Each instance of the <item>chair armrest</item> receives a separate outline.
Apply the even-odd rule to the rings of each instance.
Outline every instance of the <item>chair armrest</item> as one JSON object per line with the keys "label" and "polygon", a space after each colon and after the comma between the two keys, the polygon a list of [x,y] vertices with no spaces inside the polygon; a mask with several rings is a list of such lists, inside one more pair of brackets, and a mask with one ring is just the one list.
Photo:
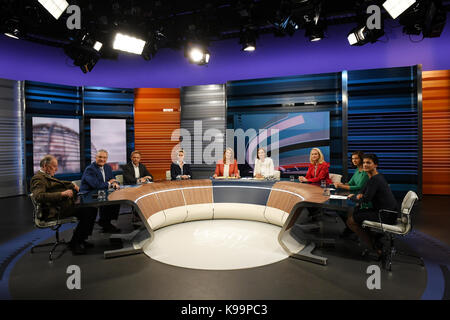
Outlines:
{"label": "chair armrest", "polygon": [[389,210],[385,209],[381,209],[380,208],[379,213],[384,213],[382,212],[387,213],[392,213],[399,214],[399,212],[397,211]]}

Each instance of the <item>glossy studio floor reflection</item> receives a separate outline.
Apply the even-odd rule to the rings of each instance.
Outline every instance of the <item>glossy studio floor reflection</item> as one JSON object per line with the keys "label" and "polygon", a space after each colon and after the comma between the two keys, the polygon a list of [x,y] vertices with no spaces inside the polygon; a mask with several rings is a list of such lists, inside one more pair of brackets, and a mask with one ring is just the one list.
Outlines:
{"label": "glossy studio floor reflection", "polygon": [[[441,217],[443,206],[448,205],[448,197],[435,197],[429,202],[426,197],[419,205],[417,223],[423,227],[423,231],[417,230],[406,239],[399,242],[399,248],[416,252],[425,258],[425,268],[400,258],[393,265],[393,273],[381,272],[381,290],[369,290],[366,285],[368,267],[378,263],[361,255],[361,246],[354,241],[340,240],[332,247],[317,248],[316,253],[329,257],[328,266],[322,266],[290,258],[279,246],[277,238],[280,227],[259,222],[234,220],[196,221],[166,227],[156,231],[155,240],[145,254],[107,259],[103,259],[103,251],[113,248],[116,244],[110,242],[107,235],[94,231],[93,242],[97,245],[85,256],[73,256],[71,252],[67,252],[50,265],[46,250],[30,254],[29,245],[47,240],[52,234],[33,229],[30,219],[31,208],[26,197],[17,197],[0,201],[4,207],[13,206],[18,215],[4,217],[2,225],[3,236],[0,248],[2,253],[0,293],[2,298],[25,299],[261,299],[447,299],[449,254],[448,248],[444,242],[430,236],[424,232],[438,236],[449,221]],[[69,265],[79,265],[82,275],[81,290],[68,290],[66,284],[68,275],[66,271]],[[134,230],[130,214],[121,214],[118,223],[125,233]],[[71,229],[61,233],[66,239],[70,238]]]}

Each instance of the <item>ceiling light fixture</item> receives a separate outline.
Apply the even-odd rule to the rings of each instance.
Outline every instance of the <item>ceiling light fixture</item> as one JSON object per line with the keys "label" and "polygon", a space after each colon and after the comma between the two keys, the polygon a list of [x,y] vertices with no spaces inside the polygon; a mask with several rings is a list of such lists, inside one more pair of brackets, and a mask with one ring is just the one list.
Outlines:
{"label": "ceiling light fixture", "polygon": [[444,29],[446,22],[447,14],[443,6],[441,1],[428,0],[430,1],[421,1],[416,3],[402,14],[399,19],[400,23],[404,26],[403,32],[410,35],[418,35],[422,33],[424,37],[439,37]]}
{"label": "ceiling light fixture", "polygon": [[70,4],[66,1],[64,0],[38,0],[38,1],[54,18],[58,20],[62,14],[67,8]]}
{"label": "ceiling light fixture", "polygon": [[103,45],[101,42],[96,41],[93,47],[96,51],[100,51]]}
{"label": "ceiling light fixture", "polygon": [[383,3],[383,6],[388,13],[390,14],[393,19],[395,19],[405,11],[412,5],[417,1],[415,0],[388,0]]}
{"label": "ceiling light fixture", "polygon": [[309,40],[313,42],[322,40],[324,37],[324,30],[323,26],[322,26],[319,21],[319,24],[314,24],[314,23],[307,26],[306,27],[305,32],[305,36],[309,38]]}
{"label": "ceiling light fixture", "polygon": [[209,63],[210,57],[210,53],[209,51],[204,44],[198,43],[188,43],[185,50],[185,55],[188,59],[190,63],[200,65],[205,65]]}
{"label": "ceiling light fixture", "polygon": [[360,27],[355,28],[349,33],[347,38],[350,45],[355,46],[361,46],[367,43],[375,43],[379,38],[385,34],[383,29],[368,29],[367,26],[362,26],[364,27],[358,26]]}
{"label": "ceiling light fixture", "polygon": [[114,40],[113,47],[114,49],[123,51],[140,55],[142,54],[146,41],[139,39],[135,37],[129,36],[121,33],[117,33]]}
{"label": "ceiling light fixture", "polygon": [[242,46],[242,51],[251,52],[255,51],[256,49],[256,40],[258,36],[256,32],[252,29],[248,28],[249,29],[241,30],[240,40],[239,42]]}
{"label": "ceiling light fixture", "polygon": [[74,60],[74,65],[80,67],[83,73],[90,72],[99,60],[100,58],[98,51],[91,47],[86,47],[79,45],[81,44],[73,43],[64,48],[65,53],[72,59]]}
{"label": "ceiling light fixture", "polygon": [[9,37],[11,38],[18,39],[19,39],[18,35],[19,31],[16,29],[12,32],[5,32],[4,34]]}

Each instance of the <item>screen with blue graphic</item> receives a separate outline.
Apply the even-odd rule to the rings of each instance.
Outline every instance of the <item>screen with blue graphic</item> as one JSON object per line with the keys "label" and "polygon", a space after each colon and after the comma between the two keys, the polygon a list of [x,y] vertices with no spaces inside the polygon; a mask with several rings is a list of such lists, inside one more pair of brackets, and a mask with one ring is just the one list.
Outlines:
{"label": "screen with blue graphic", "polygon": [[[285,174],[295,173],[299,174],[305,172],[305,168],[310,164],[309,155],[311,148],[316,147],[320,149],[324,155],[325,161],[330,162],[330,112],[305,112],[297,113],[282,113],[237,114],[234,118],[234,130],[241,129],[248,134],[245,143],[245,162],[253,167],[254,161],[258,147],[262,146],[266,149],[273,160],[276,168]],[[240,147],[235,146],[235,150]]]}

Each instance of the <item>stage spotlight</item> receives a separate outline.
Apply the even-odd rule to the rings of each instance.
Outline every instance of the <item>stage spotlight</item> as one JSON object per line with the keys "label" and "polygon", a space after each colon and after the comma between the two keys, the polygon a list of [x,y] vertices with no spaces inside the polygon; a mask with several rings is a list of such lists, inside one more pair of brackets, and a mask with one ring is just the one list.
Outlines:
{"label": "stage spotlight", "polygon": [[113,47],[114,49],[123,51],[140,55],[142,54],[146,41],[130,36],[121,33],[117,33],[114,40]]}
{"label": "stage spotlight", "polygon": [[383,29],[368,29],[367,26],[362,26],[364,27],[359,27],[355,28],[349,33],[347,38],[350,45],[353,45],[360,46],[370,42],[371,43],[375,43],[379,38],[385,34]]}
{"label": "stage spotlight", "polygon": [[15,19],[11,19],[7,21],[6,21],[4,29],[2,27],[2,30],[6,36],[10,37],[11,38],[18,39],[22,36],[22,32],[21,30],[19,21]]}
{"label": "stage spotlight", "polygon": [[96,41],[93,47],[96,51],[100,51],[103,45],[101,42]]}
{"label": "stage spotlight", "polygon": [[68,1],[62,0],[38,0],[38,1],[55,19],[59,19],[62,14],[67,8],[69,5]]}
{"label": "stage spotlight", "polygon": [[103,44],[95,39],[90,33],[86,32],[87,33],[84,33],[80,40],[76,40],[72,42],[72,46],[77,46],[81,48],[92,49],[93,49],[97,52],[99,52],[103,46]]}
{"label": "stage spotlight", "polygon": [[158,50],[160,42],[165,36],[162,32],[158,31],[154,31],[150,32],[146,43],[143,50],[142,54],[141,54],[144,60],[151,60],[156,54]]}
{"label": "stage spotlight", "polygon": [[276,29],[275,35],[279,36],[283,36],[287,33],[291,37],[299,27],[297,23],[290,16],[288,17],[283,19],[279,22],[278,23],[274,23],[275,28],[276,27],[275,31]]}
{"label": "stage spotlight", "polygon": [[407,34],[418,35],[422,33],[424,37],[439,37],[444,29],[446,21],[446,12],[442,5],[442,2],[438,1],[429,0],[427,1],[422,1],[418,2],[401,15],[400,22],[404,27],[403,32]]}
{"label": "stage spotlight", "polygon": [[256,45],[253,41],[253,43],[251,42],[249,42],[244,45],[243,46],[242,50],[248,52],[252,52],[256,50]]}
{"label": "stage spotlight", "polygon": [[305,36],[309,38],[309,40],[313,42],[322,40],[324,37],[324,29],[322,25],[313,23],[306,26],[305,35]]}
{"label": "stage spotlight", "polygon": [[205,65],[209,63],[210,57],[210,53],[206,47],[205,45],[198,43],[189,43],[186,47],[185,51],[185,55],[188,59],[190,63],[191,63],[199,65]]}
{"label": "stage spotlight", "polygon": [[90,72],[96,64],[100,58],[97,52],[92,48],[87,48],[79,47],[75,45],[70,45],[64,49],[64,50],[68,56],[74,60],[74,65],[79,66],[83,73]]}
{"label": "stage spotlight", "polygon": [[256,41],[257,35],[255,31],[250,29],[246,29],[248,30],[241,31],[240,41],[239,42],[242,46],[242,51],[251,52],[255,51],[256,49]]}
{"label": "stage spotlight", "polygon": [[101,49],[102,45],[99,41],[93,41],[89,34],[85,34],[81,41],[77,41],[70,44],[64,47],[65,53],[74,61],[74,65],[79,66],[83,73],[90,72],[99,60],[100,56],[99,50]]}
{"label": "stage spotlight", "polygon": [[10,32],[6,32],[3,34],[11,38],[18,39],[19,39],[19,37],[20,31],[17,29],[15,29]]}
{"label": "stage spotlight", "polygon": [[416,0],[388,0],[383,3],[383,6],[388,13],[390,14],[393,19],[395,19],[404,12],[416,2]]}
{"label": "stage spotlight", "polygon": [[81,47],[92,48],[98,52],[100,51],[103,45],[101,42],[97,41],[96,41],[94,37],[92,37],[90,33],[85,33],[81,39],[80,43],[79,44]]}

